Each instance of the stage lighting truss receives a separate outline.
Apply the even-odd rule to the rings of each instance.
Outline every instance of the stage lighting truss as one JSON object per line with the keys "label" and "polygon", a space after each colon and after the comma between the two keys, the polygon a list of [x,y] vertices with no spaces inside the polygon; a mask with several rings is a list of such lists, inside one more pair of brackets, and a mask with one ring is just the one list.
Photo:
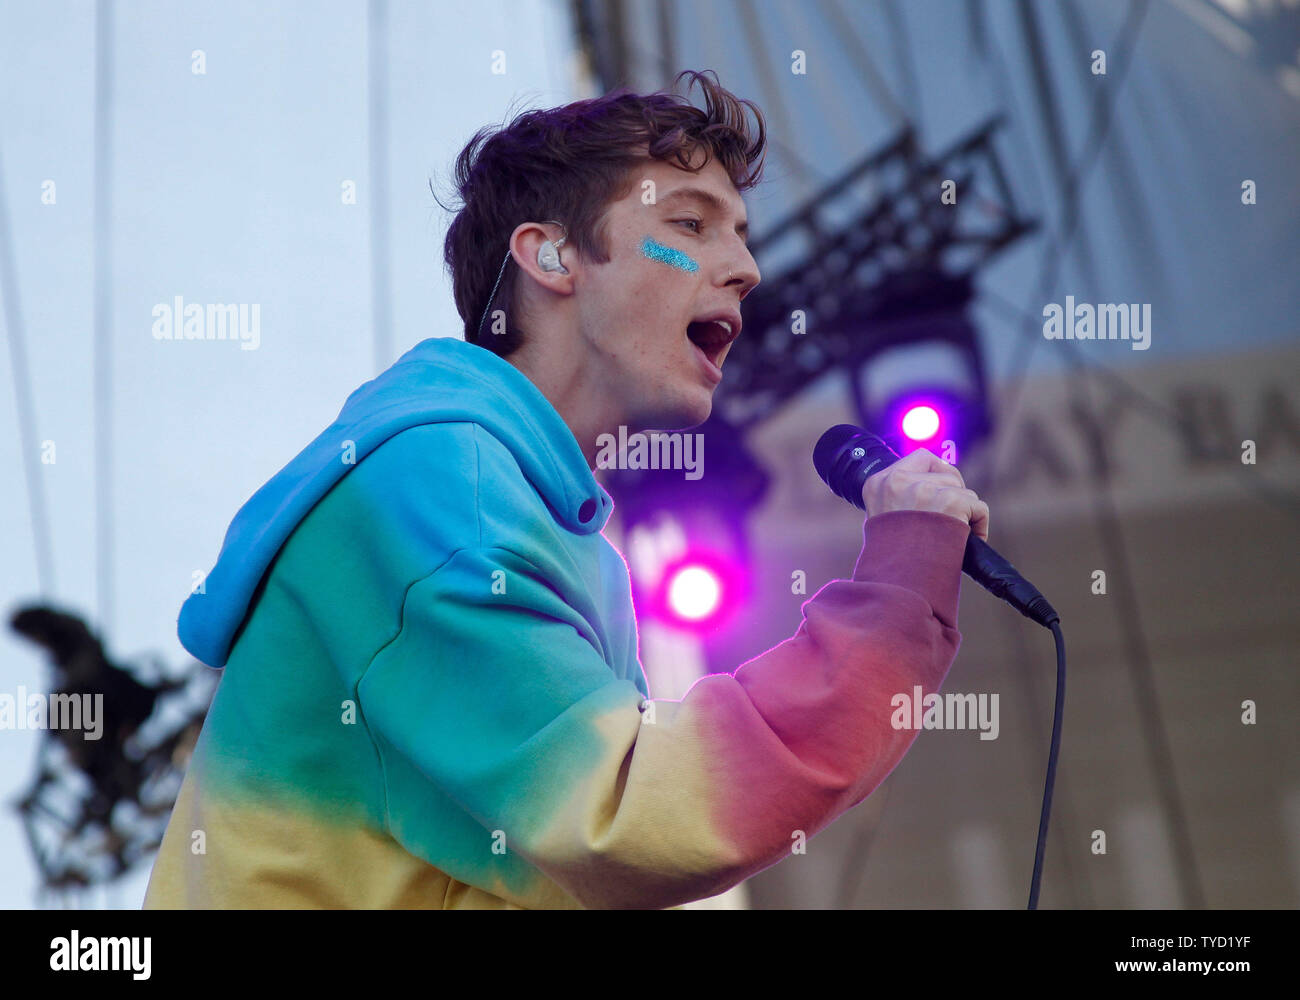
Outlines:
{"label": "stage lighting truss", "polygon": [[974,275],[997,253],[1036,228],[1017,209],[992,141],[1002,121],[995,116],[935,157],[923,156],[910,129],[858,162],[750,247],[765,272],[764,280],[744,302],[745,329],[728,354],[724,378],[715,395],[715,414],[742,433],[822,376],[837,369],[858,376],[875,355],[888,348],[938,337],[967,352],[979,407],[986,411],[983,366],[972,326],[963,319],[972,296]]}
{"label": "stage lighting truss", "polygon": [[36,775],[15,805],[39,873],[41,898],[50,900],[112,883],[149,860],[158,848],[220,674],[196,663],[180,677],[170,678],[165,664],[157,657],[146,657],[128,668],[110,661],[90,628],[74,615],[37,605],[17,611],[11,623],[16,632],[47,650],[52,674],[49,699],[96,694],[102,699],[99,736],[90,740],[78,729],[43,728],[37,746]]}
{"label": "stage lighting truss", "polygon": [[986,374],[975,331],[962,300],[949,306],[927,307],[944,298],[937,286],[933,295],[920,290],[921,300],[900,319],[878,319],[875,325],[873,351],[851,375],[850,388],[859,423],[885,439],[901,455],[923,446],[956,465],[968,448],[985,438],[991,429]]}

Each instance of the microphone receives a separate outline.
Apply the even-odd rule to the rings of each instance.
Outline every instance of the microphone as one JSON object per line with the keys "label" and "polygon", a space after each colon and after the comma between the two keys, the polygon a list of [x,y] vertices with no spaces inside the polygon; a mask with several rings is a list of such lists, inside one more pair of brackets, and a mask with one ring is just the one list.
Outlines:
{"label": "microphone", "polygon": [[[819,475],[833,493],[865,511],[862,489],[866,479],[898,460],[900,456],[879,437],[855,425],[841,424],[831,428],[823,434],[814,448],[813,463]],[[1061,620],[1059,615],[1037,589],[1020,575],[1011,564],[984,541],[972,534],[967,540],[962,568],[970,578],[1038,624],[1050,628]]]}

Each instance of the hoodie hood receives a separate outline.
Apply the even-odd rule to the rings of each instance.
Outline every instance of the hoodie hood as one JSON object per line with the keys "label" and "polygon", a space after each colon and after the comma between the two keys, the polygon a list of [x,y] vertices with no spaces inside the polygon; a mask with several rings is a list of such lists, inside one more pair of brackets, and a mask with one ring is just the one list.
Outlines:
{"label": "hoodie hood", "polygon": [[[419,343],[388,369],[350,394],[336,420],[243,505],[230,525],[216,563],[204,581],[202,591],[191,594],[181,608],[177,630],[182,645],[201,662],[214,667],[225,666],[236,633],[249,610],[253,594],[282,545],[320,499],[371,452],[397,433],[417,425],[446,422],[473,422],[483,427],[509,450],[558,523],[577,535],[603,531],[614,506],[610,496],[596,481],[571,430],[537,387],[512,364],[486,349],[454,338],[432,338]],[[353,450],[351,463],[341,460],[349,441]]]}

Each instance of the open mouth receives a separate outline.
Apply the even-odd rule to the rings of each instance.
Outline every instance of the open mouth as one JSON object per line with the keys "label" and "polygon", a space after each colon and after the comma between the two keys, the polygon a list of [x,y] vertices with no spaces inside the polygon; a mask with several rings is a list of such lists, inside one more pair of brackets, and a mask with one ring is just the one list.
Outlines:
{"label": "open mouth", "polygon": [[720,370],[731,344],[739,334],[739,321],[727,318],[691,321],[686,330],[687,338],[694,344],[711,364]]}

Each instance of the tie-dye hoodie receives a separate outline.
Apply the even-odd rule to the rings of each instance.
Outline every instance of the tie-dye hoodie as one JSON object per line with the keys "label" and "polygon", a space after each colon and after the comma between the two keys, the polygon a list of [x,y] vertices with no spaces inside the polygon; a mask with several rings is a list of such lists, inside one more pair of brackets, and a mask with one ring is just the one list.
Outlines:
{"label": "tie-dye hoodie", "polygon": [[216,565],[179,613],[180,640],[200,661],[224,670],[153,869],[144,906],[166,907],[625,907],[666,908],[719,893],[779,860],[875,789],[901,760],[917,733],[890,726],[894,694],[938,691],[957,649],[959,572],[968,526],[942,514],[897,511],[871,518],[851,580],[832,580],[805,603],[796,635],[731,671],[703,677],[681,700],[652,700],[640,664],[627,565],[602,533],[613,506],[563,419],[530,380],[503,358],[459,340],[430,338],[350,396],[336,421],[245,504],[231,524]]}

